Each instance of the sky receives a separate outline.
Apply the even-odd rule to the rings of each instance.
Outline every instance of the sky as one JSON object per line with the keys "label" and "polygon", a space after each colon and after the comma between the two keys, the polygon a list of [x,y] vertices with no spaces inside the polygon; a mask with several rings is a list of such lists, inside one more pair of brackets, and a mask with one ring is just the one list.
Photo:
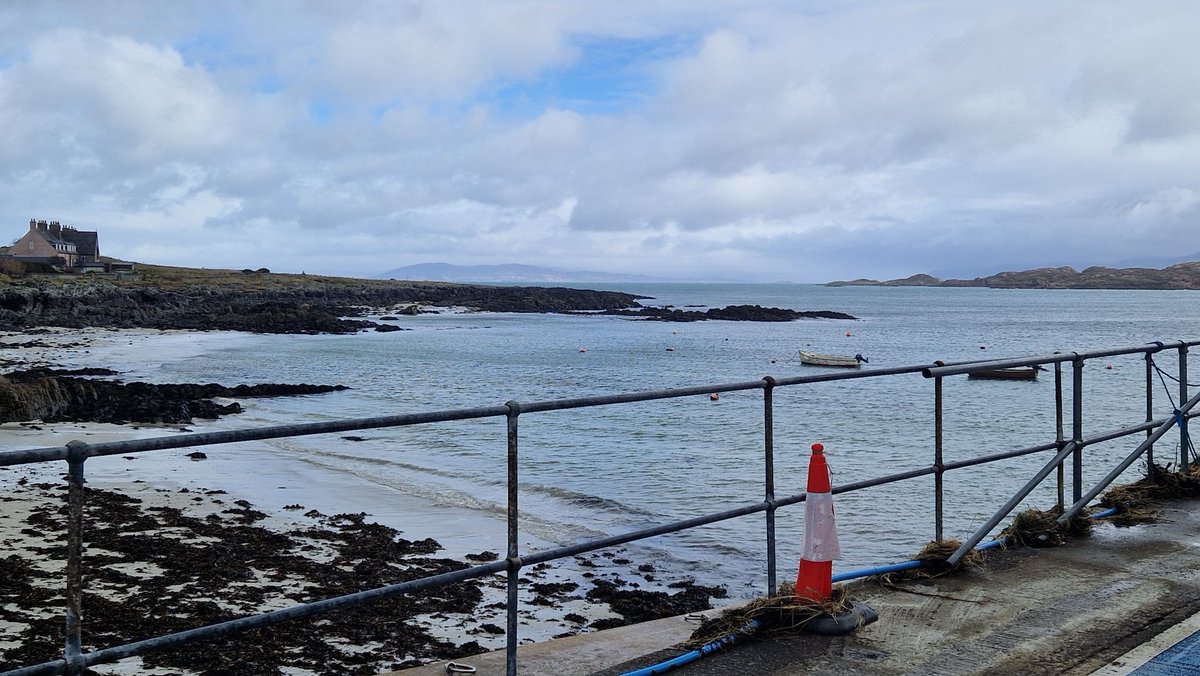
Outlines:
{"label": "sky", "polygon": [[520,264],[678,279],[815,282],[862,277],[885,279],[920,273],[965,277],[1049,265],[1161,264],[1200,256],[1200,4],[1191,0],[944,2],[928,0],[587,0],[256,2],[115,0],[98,3],[10,0],[0,5],[0,205],[9,244],[36,218],[98,231],[102,254],[127,260],[172,265],[370,277],[401,266],[433,262],[463,265]]}

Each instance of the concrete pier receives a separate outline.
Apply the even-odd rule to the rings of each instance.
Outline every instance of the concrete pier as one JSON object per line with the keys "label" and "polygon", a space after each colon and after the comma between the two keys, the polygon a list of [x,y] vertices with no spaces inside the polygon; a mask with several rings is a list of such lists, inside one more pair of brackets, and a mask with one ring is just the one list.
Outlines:
{"label": "concrete pier", "polygon": [[[1100,523],[1091,537],[1076,538],[1063,547],[1042,549],[1017,547],[989,552],[985,567],[942,578],[905,582],[887,588],[872,582],[850,583],[852,597],[869,603],[880,615],[880,620],[847,637],[787,636],[745,642],[670,672],[690,676],[741,674],[780,676],[799,674],[1089,674],[1164,673],[1141,665],[1181,639],[1175,653],[1188,653],[1188,638],[1200,628],[1200,568],[1200,502],[1188,501],[1163,508],[1156,523],[1126,528]],[[651,623],[524,646],[518,652],[519,674],[613,676],[663,661],[685,652],[673,646],[686,639],[696,625],[678,617]],[[476,667],[481,676],[504,675],[503,651],[458,661]],[[445,662],[396,673],[408,676],[446,675]]]}

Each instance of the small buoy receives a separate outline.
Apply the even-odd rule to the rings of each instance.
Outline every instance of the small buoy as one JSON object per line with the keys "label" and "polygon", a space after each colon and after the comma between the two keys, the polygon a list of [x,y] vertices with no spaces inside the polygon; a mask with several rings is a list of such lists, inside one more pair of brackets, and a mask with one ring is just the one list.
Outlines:
{"label": "small buoy", "polygon": [[672,352],[676,350],[672,347],[667,347],[666,350],[668,352]]}
{"label": "small buoy", "polygon": [[1106,369],[1110,370],[1114,368],[1112,363],[1108,363],[1106,366]]}
{"label": "small buoy", "polygon": [[845,336],[849,337],[853,336],[853,335],[852,331],[848,330],[847,330],[845,334]]}
{"label": "small buoy", "polygon": [[982,346],[982,345],[978,348],[982,350],[986,350],[986,346]]}
{"label": "small buoy", "polygon": [[587,352],[587,348],[585,347],[581,347],[579,350],[580,353],[585,353]]}
{"label": "small buoy", "polygon": [[717,393],[711,393],[710,395],[710,399],[711,401],[715,401],[719,400],[719,394]]}

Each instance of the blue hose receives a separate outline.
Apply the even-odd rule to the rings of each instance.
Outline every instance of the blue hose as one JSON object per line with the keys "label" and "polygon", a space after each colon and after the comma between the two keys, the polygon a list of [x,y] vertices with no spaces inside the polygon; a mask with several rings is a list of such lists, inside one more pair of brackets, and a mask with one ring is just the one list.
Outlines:
{"label": "blue hose", "polygon": [[[621,676],[654,676],[665,673],[673,668],[694,662],[704,656],[733,644],[741,637],[752,633],[759,627],[759,621],[751,619],[740,631],[723,636],[697,649],[658,664],[622,674]],[[905,562],[847,571],[833,575],[830,582],[840,582],[848,580],[919,568],[923,562],[919,560],[911,560]],[[979,551],[989,550],[1005,545],[1007,538],[998,538],[978,545],[973,549]],[[1111,508],[1089,516],[1094,519],[1106,518],[1118,512],[1117,508]]]}
{"label": "blue hose", "polygon": [[652,666],[625,673],[621,676],[652,676],[665,673],[671,669],[696,661],[703,656],[722,649],[736,642],[741,636],[753,633],[759,626],[758,620],[751,619],[744,626],[741,631],[728,634],[706,644],[700,648]]}

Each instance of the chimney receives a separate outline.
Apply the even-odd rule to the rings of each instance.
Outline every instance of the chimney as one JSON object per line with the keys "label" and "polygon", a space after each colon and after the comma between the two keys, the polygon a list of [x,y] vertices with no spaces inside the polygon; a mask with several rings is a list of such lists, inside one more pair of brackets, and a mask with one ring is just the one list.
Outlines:
{"label": "chimney", "polygon": [[48,228],[48,223],[44,220],[37,220],[37,230],[45,232]]}
{"label": "chimney", "polygon": [[57,235],[61,234],[61,226],[60,222],[56,221],[51,221],[49,224],[49,230],[51,234]]}
{"label": "chimney", "polygon": [[29,222],[29,229],[31,232],[36,230],[36,220],[34,219],[30,219]]}

